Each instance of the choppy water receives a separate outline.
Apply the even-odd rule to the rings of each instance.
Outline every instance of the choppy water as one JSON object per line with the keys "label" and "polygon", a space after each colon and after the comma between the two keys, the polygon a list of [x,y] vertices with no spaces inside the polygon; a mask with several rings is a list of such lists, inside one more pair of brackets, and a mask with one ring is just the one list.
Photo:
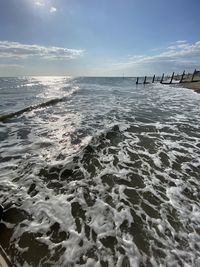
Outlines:
{"label": "choppy water", "polygon": [[79,266],[114,267],[171,266],[200,266],[200,103],[200,96],[192,91],[158,84],[140,85],[136,86],[134,78],[81,78],[73,79],[62,77],[31,77],[27,78],[0,78],[0,202],[6,208],[0,228],[0,243],[16,266],[62,266],[66,267]]}

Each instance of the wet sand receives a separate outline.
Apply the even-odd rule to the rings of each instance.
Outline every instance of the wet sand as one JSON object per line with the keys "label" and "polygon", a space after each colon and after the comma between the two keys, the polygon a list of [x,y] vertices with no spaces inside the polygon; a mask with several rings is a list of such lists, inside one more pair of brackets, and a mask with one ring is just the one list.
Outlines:
{"label": "wet sand", "polygon": [[[200,76],[199,74],[194,77],[193,82],[191,82],[192,76],[191,74],[186,74],[186,76],[183,81],[183,82],[179,84],[182,87],[194,90],[195,92],[200,93]],[[174,79],[179,81],[181,79],[181,75],[176,75],[174,78]]]}
{"label": "wet sand", "polygon": [[195,81],[193,82],[184,82],[180,84],[180,86],[186,88],[191,89],[198,93],[200,93],[200,81]]}

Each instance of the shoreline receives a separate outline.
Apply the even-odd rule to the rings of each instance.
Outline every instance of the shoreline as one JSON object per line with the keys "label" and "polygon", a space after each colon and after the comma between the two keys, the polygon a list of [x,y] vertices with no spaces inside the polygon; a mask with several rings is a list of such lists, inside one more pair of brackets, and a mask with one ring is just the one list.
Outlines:
{"label": "shoreline", "polygon": [[179,85],[177,86],[182,87],[193,90],[194,91],[197,93],[200,93],[200,81],[195,81],[193,82],[184,82],[179,84]]}
{"label": "shoreline", "polygon": [[177,81],[180,81],[182,77],[183,78],[182,82],[178,84],[178,87],[182,87],[185,88],[190,89],[197,93],[200,93],[200,71],[197,71],[195,70],[194,74],[185,74],[184,77],[184,79],[181,74],[175,75],[174,79]]}

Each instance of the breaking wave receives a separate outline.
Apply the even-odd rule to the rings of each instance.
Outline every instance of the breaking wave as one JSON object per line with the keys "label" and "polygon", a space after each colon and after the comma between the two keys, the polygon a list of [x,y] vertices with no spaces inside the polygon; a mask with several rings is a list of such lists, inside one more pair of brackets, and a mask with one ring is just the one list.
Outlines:
{"label": "breaking wave", "polygon": [[67,101],[69,97],[70,96],[76,92],[77,92],[78,88],[74,89],[71,92],[64,96],[60,98],[56,98],[48,100],[49,101],[44,102],[29,106],[20,110],[3,115],[0,116],[0,122],[4,122],[14,117],[19,116],[26,112],[29,112],[36,109],[43,108],[50,106],[55,105],[60,102]]}

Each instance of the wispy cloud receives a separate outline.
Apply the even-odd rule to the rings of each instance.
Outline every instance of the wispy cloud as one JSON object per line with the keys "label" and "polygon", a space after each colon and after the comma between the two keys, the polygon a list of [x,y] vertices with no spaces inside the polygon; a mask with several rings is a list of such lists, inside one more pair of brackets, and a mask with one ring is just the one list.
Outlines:
{"label": "wispy cloud", "polygon": [[200,68],[200,41],[196,42],[192,44],[185,41],[180,40],[173,43],[169,46],[163,52],[152,55],[141,55],[133,56],[129,57],[126,61],[114,63],[113,66],[117,67],[118,68],[135,68],[133,69],[142,68],[156,66],[167,66],[173,67],[174,65],[174,69],[190,65],[191,67],[195,66],[199,66]]}
{"label": "wispy cloud", "polygon": [[24,69],[24,66],[19,64],[0,64],[0,70],[11,69]]}
{"label": "wispy cloud", "polygon": [[187,43],[187,41],[185,40],[177,40],[177,41],[170,43],[173,44],[180,44]]}
{"label": "wispy cloud", "polygon": [[60,59],[58,60],[65,59],[63,60],[70,59],[74,59],[80,57],[83,53],[84,51],[80,49],[72,49],[60,47],[51,46],[47,46],[33,45],[23,44],[18,42],[0,41],[0,58],[26,59],[24,58],[34,57],[46,59]]}

